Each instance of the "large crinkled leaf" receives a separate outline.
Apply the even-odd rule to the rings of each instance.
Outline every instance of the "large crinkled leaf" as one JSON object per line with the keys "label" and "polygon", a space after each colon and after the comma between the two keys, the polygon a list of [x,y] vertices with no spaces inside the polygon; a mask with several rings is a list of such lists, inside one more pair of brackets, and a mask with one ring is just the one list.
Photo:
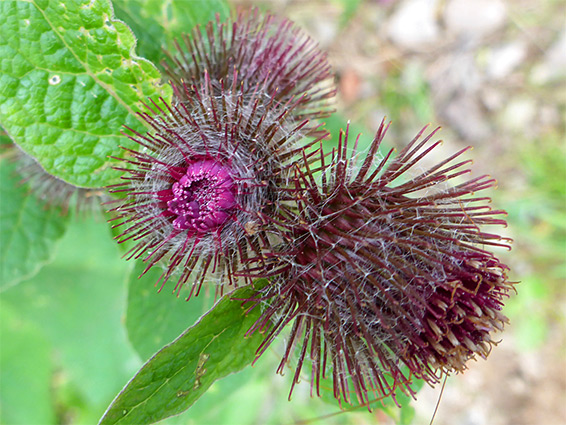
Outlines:
{"label": "large crinkled leaf", "polygon": [[143,360],[147,360],[157,351],[180,335],[183,331],[196,322],[210,307],[213,301],[214,287],[203,288],[202,293],[197,297],[192,297],[189,302],[172,294],[168,286],[159,292],[155,285],[163,271],[158,268],[153,268],[140,277],[147,265],[139,260],[133,268],[128,279],[128,297],[126,317],[126,327],[129,338],[134,348]]}
{"label": "large crinkled leaf", "polygon": [[232,298],[245,298],[250,296],[250,288],[242,288],[222,298],[210,311],[172,343],[161,350],[145,364],[112,403],[99,424],[149,424],[179,413],[191,406],[211,385],[214,381],[244,368],[252,362],[262,337],[259,333],[245,337],[247,331],[260,315],[259,308],[248,312],[242,307],[242,302]]}
{"label": "large crinkled leaf", "polygon": [[144,132],[145,124],[134,113],[140,109],[139,102],[158,95],[170,100],[171,87],[161,85],[159,72],[151,62],[136,55],[134,35],[124,23],[114,18],[109,0],[90,1],[86,0],[32,0],[28,1],[0,1],[0,123],[13,140],[25,151],[39,161],[46,171],[72,184],[84,187],[101,187],[115,182],[119,175],[118,171],[111,169],[112,160],[107,157],[124,155],[119,145],[131,146],[130,141],[120,133],[123,124]]}
{"label": "large crinkled leaf", "polygon": [[17,164],[5,158],[0,158],[0,291],[4,290],[37,273],[42,266],[52,258],[56,243],[64,234],[68,218],[62,217],[60,208],[48,208],[34,196],[30,193],[28,188],[20,183],[21,179],[16,172]]}
{"label": "large crinkled leaf", "polygon": [[228,16],[229,10],[226,0],[118,0],[113,2],[117,18],[124,20],[132,29],[138,38],[138,53],[158,64],[163,59],[162,48],[173,49],[173,40],[183,33],[189,33],[198,24],[202,25],[211,20],[215,19],[217,12],[222,19]]}

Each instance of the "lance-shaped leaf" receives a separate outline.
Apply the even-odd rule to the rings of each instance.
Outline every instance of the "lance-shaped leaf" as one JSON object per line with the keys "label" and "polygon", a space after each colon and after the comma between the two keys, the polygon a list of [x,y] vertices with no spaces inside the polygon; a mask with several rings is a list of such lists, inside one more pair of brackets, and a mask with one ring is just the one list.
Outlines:
{"label": "lance-shaped leaf", "polygon": [[127,138],[120,133],[123,124],[144,132],[145,127],[135,114],[141,101],[160,96],[170,99],[171,87],[161,85],[161,76],[153,64],[135,54],[135,38],[128,26],[115,18],[109,1],[72,0],[68,1],[42,0],[0,2],[0,68],[0,123],[13,140],[25,151],[39,161],[46,171],[70,183],[84,187],[102,187],[116,181],[120,173],[110,167],[112,162],[108,157],[123,155],[119,145],[131,146]]}
{"label": "lance-shaped leaf", "polygon": [[176,340],[162,349],[145,364],[111,404],[101,420],[100,425],[121,424],[149,424],[182,412],[192,405],[210,386],[214,381],[244,368],[252,362],[262,337],[258,332],[249,337],[244,335],[261,314],[258,308],[248,312],[242,306],[241,298],[250,298],[252,289],[248,288],[241,288],[221,298],[217,304],[193,326],[188,329]]}
{"label": "lance-shaped leaf", "polygon": [[30,193],[28,188],[20,183],[21,178],[16,174],[17,164],[3,157],[0,161],[0,223],[0,291],[14,285],[38,272],[42,265],[52,259],[56,242],[63,236],[68,219],[62,216],[59,208],[47,208]]}

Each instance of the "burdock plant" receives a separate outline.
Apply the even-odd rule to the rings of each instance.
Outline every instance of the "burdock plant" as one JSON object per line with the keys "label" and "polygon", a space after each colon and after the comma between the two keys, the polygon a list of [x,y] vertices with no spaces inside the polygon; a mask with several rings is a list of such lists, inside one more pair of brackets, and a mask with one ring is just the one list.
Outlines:
{"label": "burdock plant", "polygon": [[[470,178],[463,150],[428,168],[423,164],[440,143],[422,132],[397,155],[379,153],[387,126],[383,123],[366,153],[342,133],[337,150],[329,150],[319,119],[331,114],[334,89],[329,61],[314,41],[290,21],[252,10],[214,21],[173,42],[166,35],[181,33],[182,10],[209,9],[223,2],[164,2],[115,2],[116,10],[146,33],[138,46],[175,46],[164,56],[164,73],[135,53],[136,41],[127,25],[116,17],[110,1],[46,0],[39,2],[0,2],[0,82],[0,121],[6,135],[56,177],[37,187],[44,196],[66,200],[68,193],[58,183],[64,181],[90,192],[109,185],[113,201],[108,208],[117,238],[135,263],[130,280],[125,325],[134,349],[147,361],[107,410],[100,424],[151,423],[188,409],[214,382],[262,358],[278,336],[287,337],[278,372],[290,365],[295,368],[291,391],[302,376],[310,375],[312,394],[322,394],[328,377],[337,401],[370,405],[371,399],[415,392],[412,383],[419,378],[435,385],[443,375],[463,371],[470,358],[487,356],[506,320],[501,311],[503,301],[512,289],[505,267],[491,251],[492,247],[507,247],[510,242],[487,229],[505,224],[503,211],[491,209],[485,190],[495,185],[491,177]],[[2,240],[14,245],[2,251],[2,266],[12,266],[10,286],[31,276],[50,256],[36,249],[44,238],[54,242],[65,230],[28,202],[27,193],[2,185],[1,213]],[[195,298],[205,281],[217,290],[218,302],[196,322],[186,320],[199,299],[186,303],[172,296],[155,298],[139,289],[155,283],[187,298]],[[19,307],[30,303],[16,303],[7,313],[14,334],[37,335]],[[89,320],[76,329],[82,336],[100,316],[79,313],[76,320]],[[94,283],[107,284],[107,271],[89,267]],[[40,350],[66,349],[57,338]],[[44,393],[50,394],[50,368],[45,368]],[[1,169],[3,178],[11,182],[13,164]],[[168,309],[183,313],[171,320]],[[179,336],[178,325],[190,326]],[[116,317],[123,315],[114,302]]]}
{"label": "burdock plant", "polygon": [[204,32],[197,28],[164,63],[175,92],[173,104],[152,102],[142,116],[154,130],[145,135],[128,128],[129,137],[141,146],[139,151],[127,149],[124,182],[112,187],[112,192],[126,192],[126,200],[112,210],[122,231],[120,242],[135,241],[127,256],[145,261],[147,270],[159,264],[163,267],[160,286],[175,275],[177,293],[189,285],[188,299],[208,280],[223,285],[252,284],[255,278],[266,278],[268,283],[243,300],[245,307],[262,313],[246,334],[263,333],[263,341],[256,352],[258,359],[287,326],[291,328],[278,372],[295,361],[295,373],[291,393],[306,363],[310,367],[311,393],[320,395],[321,379],[332,375],[334,398],[350,403],[352,390],[359,404],[369,404],[373,397],[395,396],[397,390],[413,395],[411,384],[417,378],[435,385],[444,374],[463,371],[469,358],[487,356],[494,343],[493,332],[502,329],[506,320],[500,310],[513,285],[507,281],[507,268],[487,248],[491,246],[508,247],[509,240],[484,230],[485,226],[504,225],[503,211],[490,209],[489,198],[476,194],[496,184],[488,175],[464,180],[470,160],[460,160],[466,148],[425,170],[420,162],[441,143],[431,141],[437,130],[421,139],[424,129],[395,157],[392,150],[379,161],[379,149],[388,127],[383,122],[365,156],[348,142],[348,132],[341,134],[338,148],[329,154],[322,140],[325,135],[312,119],[326,115],[333,90],[328,84],[329,68],[324,55],[317,50],[313,42],[287,21],[253,11],[224,22],[208,23]]}
{"label": "burdock plant", "polygon": [[412,378],[421,378],[433,385],[443,374],[464,370],[468,360],[476,355],[486,358],[495,343],[493,333],[502,329],[507,319],[500,311],[512,287],[507,280],[507,268],[487,248],[495,246],[508,248],[509,240],[484,229],[488,225],[504,226],[503,211],[490,208],[490,198],[476,194],[495,185],[495,180],[486,175],[451,184],[471,172],[466,166],[472,161],[460,159],[466,148],[427,169],[419,163],[442,142],[431,142],[436,129],[421,140],[424,129],[395,157],[391,151],[381,160],[376,159],[387,128],[383,122],[364,157],[355,147],[349,152],[348,132],[341,134],[338,148],[328,158],[321,149],[318,168],[313,169],[307,161],[295,169],[294,186],[273,216],[263,217],[272,222],[282,243],[271,253],[269,266],[256,269],[259,275],[269,277],[273,282],[247,301],[263,305],[263,313],[250,331],[268,332],[257,354],[262,354],[282,330],[292,324],[279,372],[297,355],[293,386],[297,383],[304,364],[311,362],[311,391],[320,395],[320,379],[330,374],[333,379],[333,394],[337,399],[352,402],[350,392],[354,392],[359,403],[367,404],[375,397],[393,395],[397,389],[410,393]]}

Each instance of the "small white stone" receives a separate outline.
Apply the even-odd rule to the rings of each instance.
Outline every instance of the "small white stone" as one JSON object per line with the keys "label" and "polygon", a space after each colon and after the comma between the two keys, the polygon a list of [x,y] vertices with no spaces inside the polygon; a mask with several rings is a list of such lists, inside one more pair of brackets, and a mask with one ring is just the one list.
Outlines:
{"label": "small white stone", "polygon": [[506,22],[507,13],[505,4],[500,0],[450,0],[445,9],[444,14],[444,18],[447,29],[454,34],[471,38],[480,38],[493,32],[502,26]]}
{"label": "small white stone", "polygon": [[313,24],[317,42],[322,46],[328,46],[335,40],[338,31],[336,22],[329,18],[328,19],[314,20]]}
{"label": "small white stone", "polygon": [[533,125],[537,111],[536,103],[531,98],[517,98],[510,101],[504,111],[501,118],[502,120],[501,125],[505,128],[512,131],[525,131]]}
{"label": "small white stone", "polygon": [[444,111],[445,118],[452,127],[466,140],[475,141],[485,140],[491,136],[492,131],[478,101],[477,97],[470,94],[458,94],[446,107]]}
{"label": "small white stone", "polygon": [[405,0],[400,6],[388,22],[387,34],[392,41],[402,47],[410,49],[417,49],[428,45],[437,41],[439,37],[439,29],[435,14],[437,0]]}
{"label": "small white stone", "polygon": [[497,47],[488,52],[486,73],[489,78],[496,79],[502,79],[508,76],[522,63],[526,56],[527,52],[527,46],[522,41],[517,41],[501,46]]}

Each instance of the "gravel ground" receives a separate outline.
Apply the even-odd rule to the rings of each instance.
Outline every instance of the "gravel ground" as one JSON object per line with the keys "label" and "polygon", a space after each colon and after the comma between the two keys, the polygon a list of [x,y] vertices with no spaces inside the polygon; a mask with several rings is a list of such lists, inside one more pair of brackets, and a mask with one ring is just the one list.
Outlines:
{"label": "gravel ground", "polygon": [[[525,155],[547,152],[550,139],[557,140],[558,152],[563,155],[566,102],[566,3],[562,1],[439,0],[293,1],[238,1],[231,2],[238,6],[256,5],[292,19],[309,32],[329,54],[337,75],[339,90],[337,109],[341,115],[374,131],[385,114],[394,121],[390,142],[401,147],[427,122],[442,125],[447,152],[468,145],[474,146],[475,172],[492,174],[500,182],[495,201],[498,207],[506,208],[514,199],[532,195],[534,191],[525,168]],[[510,215],[511,226],[505,232],[516,240],[513,252],[505,257],[512,267],[512,278],[529,284],[523,276],[540,276],[549,294],[547,302],[535,304],[536,311],[520,311],[524,321],[541,316],[545,336],[536,344],[524,344],[521,335],[521,318],[512,323],[501,336],[502,341],[487,361],[470,362],[467,373],[449,378],[434,423],[438,425],[566,425],[566,294],[564,276],[547,275],[535,251],[521,235],[532,230],[514,224]],[[416,424],[428,424],[440,393],[439,387],[422,389],[416,404]],[[552,183],[566,185],[562,156],[558,175],[551,175]],[[544,260],[564,262],[566,252],[561,251]],[[566,208],[566,201],[559,200],[561,215]]]}

